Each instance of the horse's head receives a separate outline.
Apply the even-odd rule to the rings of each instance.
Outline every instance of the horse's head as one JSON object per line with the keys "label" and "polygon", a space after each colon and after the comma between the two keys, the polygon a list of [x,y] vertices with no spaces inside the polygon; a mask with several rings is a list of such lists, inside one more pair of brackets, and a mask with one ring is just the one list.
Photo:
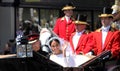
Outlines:
{"label": "horse's head", "polygon": [[46,28],[42,28],[40,32],[39,40],[41,41],[41,46],[43,51],[49,52],[49,48],[46,44],[47,41],[52,37],[52,33]]}
{"label": "horse's head", "polygon": [[41,45],[45,45],[46,42],[52,35],[48,29],[46,28],[42,28],[40,33],[40,37],[39,38],[41,42]]}

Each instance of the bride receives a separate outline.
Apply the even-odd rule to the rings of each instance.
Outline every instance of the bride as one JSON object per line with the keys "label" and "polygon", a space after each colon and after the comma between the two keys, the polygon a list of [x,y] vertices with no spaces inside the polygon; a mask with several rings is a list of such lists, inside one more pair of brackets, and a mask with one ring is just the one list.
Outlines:
{"label": "bride", "polygon": [[55,37],[51,38],[48,42],[48,44],[52,52],[52,54],[50,56],[50,60],[51,60],[64,67],[77,67],[84,63],[85,62],[91,59],[91,58],[88,57],[83,55],[74,55],[76,54],[72,53],[72,50],[70,48],[69,43],[57,37]]}

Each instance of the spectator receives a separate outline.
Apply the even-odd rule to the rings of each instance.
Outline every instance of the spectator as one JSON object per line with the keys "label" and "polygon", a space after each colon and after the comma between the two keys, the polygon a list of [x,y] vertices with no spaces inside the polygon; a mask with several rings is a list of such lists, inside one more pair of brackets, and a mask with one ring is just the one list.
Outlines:
{"label": "spectator", "polygon": [[4,55],[11,54],[11,46],[9,42],[8,41],[5,45],[4,50],[4,54],[3,52]]}

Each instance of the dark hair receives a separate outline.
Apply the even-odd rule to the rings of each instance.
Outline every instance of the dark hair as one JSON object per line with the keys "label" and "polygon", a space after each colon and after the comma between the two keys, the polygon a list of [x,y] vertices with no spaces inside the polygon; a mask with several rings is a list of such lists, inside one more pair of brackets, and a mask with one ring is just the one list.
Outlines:
{"label": "dark hair", "polygon": [[51,43],[54,41],[60,44],[60,41],[57,39],[52,39],[49,44],[51,47]]}

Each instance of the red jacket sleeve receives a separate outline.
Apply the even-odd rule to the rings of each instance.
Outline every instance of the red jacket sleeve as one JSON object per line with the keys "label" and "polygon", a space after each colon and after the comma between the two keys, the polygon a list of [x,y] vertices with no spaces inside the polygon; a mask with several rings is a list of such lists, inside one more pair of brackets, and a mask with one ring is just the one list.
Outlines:
{"label": "red jacket sleeve", "polygon": [[57,19],[54,27],[53,30],[58,36],[59,34],[59,25],[60,19]]}

